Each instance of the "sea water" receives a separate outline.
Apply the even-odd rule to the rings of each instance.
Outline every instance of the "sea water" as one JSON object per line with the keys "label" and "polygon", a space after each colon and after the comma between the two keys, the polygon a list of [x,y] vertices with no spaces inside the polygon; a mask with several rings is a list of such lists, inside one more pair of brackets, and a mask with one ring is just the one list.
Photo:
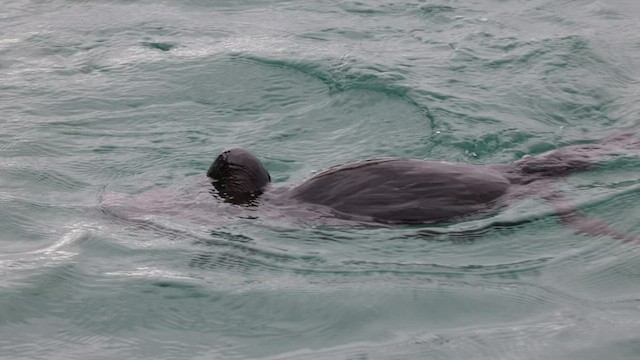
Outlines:
{"label": "sea water", "polygon": [[[563,226],[544,199],[533,196],[480,219],[428,227],[392,227],[326,226],[257,209],[239,209],[209,195],[204,173],[220,151],[229,146],[244,146],[263,160],[277,186],[293,186],[330,165],[384,156],[478,163],[505,163],[570,144],[601,139],[620,130],[636,128],[640,117],[640,1],[546,0],[267,1],[260,0],[70,1],[4,0],[0,8],[0,359],[638,359],[640,355],[640,244],[580,233]],[[640,235],[639,155],[633,154],[602,160],[600,168],[560,180],[552,191],[562,193],[584,214],[632,237]]]}

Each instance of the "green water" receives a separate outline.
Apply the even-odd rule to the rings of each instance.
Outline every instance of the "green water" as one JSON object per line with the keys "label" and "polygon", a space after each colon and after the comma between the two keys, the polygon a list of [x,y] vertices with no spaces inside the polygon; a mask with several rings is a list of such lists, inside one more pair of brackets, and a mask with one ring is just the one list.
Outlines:
{"label": "green water", "polygon": [[[640,112],[640,3],[634,0],[594,1],[326,1],[16,1],[3,1],[0,14],[0,359],[638,359],[640,350],[640,245],[576,232],[563,226],[543,200],[533,197],[487,217],[435,228],[441,235],[419,237],[420,228],[330,227],[220,203],[208,195],[203,173],[223,148],[240,145],[255,152],[265,163],[277,185],[293,185],[331,165],[386,155],[478,163],[504,163],[562,146],[600,138],[637,125]],[[631,236],[640,236],[638,153],[603,161],[599,169],[569,177],[556,185],[587,215]],[[105,210],[105,204],[117,204],[124,217]],[[509,226],[487,226],[495,222],[524,224]]]}

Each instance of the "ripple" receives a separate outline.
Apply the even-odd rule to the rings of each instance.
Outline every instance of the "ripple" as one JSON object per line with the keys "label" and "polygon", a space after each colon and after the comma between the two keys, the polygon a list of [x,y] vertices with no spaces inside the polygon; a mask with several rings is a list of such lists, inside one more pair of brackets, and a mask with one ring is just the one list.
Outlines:
{"label": "ripple", "polygon": [[71,249],[78,243],[84,241],[91,236],[92,232],[95,228],[92,224],[79,223],[69,227],[67,232],[56,241],[43,247],[42,245],[34,250],[8,253],[0,256],[0,270],[5,274],[2,282],[2,286],[7,289],[18,288],[22,287],[25,282],[29,282],[33,276],[38,276],[43,269],[62,269],[63,273],[57,273],[53,270],[50,274],[58,279],[52,281],[65,281],[65,276],[73,276],[67,271],[72,271],[72,268],[64,266],[70,263],[79,253]]}
{"label": "ripple", "polygon": [[[522,322],[479,328],[463,328],[448,332],[401,332],[391,340],[375,342],[353,342],[339,346],[321,349],[303,349],[265,358],[270,359],[311,359],[339,357],[358,359],[365,359],[373,357],[388,358],[421,359],[426,357],[436,359],[449,359],[459,356],[483,359],[508,358],[530,358],[566,356],[567,342],[572,346],[570,353],[584,354],[589,349],[598,348],[606,344],[614,345],[625,342],[619,338],[630,339],[627,331],[638,327],[637,322],[627,322],[624,330],[618,329],[603,313],[585,318],[575,317],[569,309],[540,319],[535,323]],[[588,333],[587,329],[598,329],[599,338],[588,336],[597,343],[580,341]]]}
{"label": "ripple", "polygon": [[304,61],[294,62],[287,60],[272,59],[253,55],[244,57],[261,64],[291,69],[311,76],[327,84],[331,93],[363,88],[369,90],[377,91],[402,97],[408,92],[408,88],[399,84],[404,79],[402,69],[391,69],[382,65],[377,65],[361,63],[357,60],[353,58],[340,58],[336,59],[326,67],[322,66],[321,63],[306,62]]}
{"label": "ripple", "polygon": [[[388,155],[482,163],[511,161],[525,154],[597,137],[637,122],[638,42],[634,31],[639,7],[629,1],[610,6],[597,1],[579,7],[573,2],[428,2],[348,1],[294,2],[189,0],[180,2],[9,2],[0,16],[0,67],[3,119],[0,146],[1,284],[0,347],[7,358],[175,358],[368,359],[635,358],[638,330],[638,244],[620,242],[606,236],[588,236],[563,227],[548,205],[537,199],[522,201],[486,218],[441,226],[378,229],[348,226],[320,226],[307,220],[291,221],[273,208],[241,209],[215,200],[198,180],[220,148],[243,145],[263,157],[278,186],[294,184],[328,165]],[[598,218],[622,233],[638,233],[637,164],[631,151],[606,163],[594,172],[575,175],[557,184],[588,218]]]}
{"label": "ripple", "polygon": [[176,44],[160,42],[143,42],[142,45],[146,46],[152,49],[155,49],[163,51],[169,51],[176,47],[177,46]]}
{"label": "ripple", "polygon": [[490,265],[473,265],[451,266],[435,264],[405,263],[387,263],[371,262],[359,260],[348,260],[343,262],[345,269],[361,274],[369,272],[376,273],[394,273],[408,275],[428,274],[442,276],[446,277],[473,276],[494,277],[503,275],[514,276],[521,273],[538,272],[552,258],[540,258],[542,259],[525,260],[517,263]]}

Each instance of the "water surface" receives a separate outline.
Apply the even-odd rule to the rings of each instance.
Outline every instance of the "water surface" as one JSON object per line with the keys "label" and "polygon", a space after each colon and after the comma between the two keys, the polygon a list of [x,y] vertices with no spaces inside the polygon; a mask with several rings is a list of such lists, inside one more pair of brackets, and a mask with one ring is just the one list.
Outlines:
{"label": "water surface", "polygon": [[[249,148],[263,159],[277,185],[292,186],[327,166],[379,156],[397,156],[477,163],[504,163],[558,147],[601,138],[638,124],[640,77],[639,2],[631,0],[597,1],[316,1],[15,1],[5,1],[0,12],[0,80],[0,359],[164,358],[223,359],[637,359],[640,354],[640,249],[637,243],[624,243],[605,236],[588,236],[563,227],[543,199],[531,198],[485,218],[437,227],[440,236],[419,236],[420,228],[331,227],[236,209],[211,198],[201,178],[219,151],[234,144]],[[583,212],[626,234],[639,235],[640,198],[637,154],[604,160],[599,170],[576,175],[556,184]],[[121,203],[128,218],[104,211],[104,199]],[[491,222],[522,222],[516,226],[488,226]]]}

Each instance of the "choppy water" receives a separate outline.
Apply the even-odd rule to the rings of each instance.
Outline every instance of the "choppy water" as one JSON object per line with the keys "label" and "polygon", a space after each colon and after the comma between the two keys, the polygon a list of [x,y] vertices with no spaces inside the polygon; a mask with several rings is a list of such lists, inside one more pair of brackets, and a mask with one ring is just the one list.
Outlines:
{"label": "choppy water", "polygon": [[[503,162],[635,126],[640,116],[640,4],[636,0],[514,1],[202,1],[8,1],[0,7],[0,359],[187,359],[637,359],[640,354],[640,246],[601,236],[580,235],[562,226],[542,199],[531,199],[486,218],[438,228],[442,235],[424,239],[415,228],[381,229],[321,226],[274,217],[249,216],[208,196],[200,180],[216,153],[232,144],[247,147],[263,158],[277,184],[291,186],[326,166],[378,156],[400,156],[480,163]],[[640,235],[639,158],[631,156],[607,161],[599,170],[574,176],[557,185],[590,217],[602,219],[622,233]],[[129,218],[102,211],[105,200],[118,201]],[[486,227],[491,221],[533,220],[520,226]],[[455,236],[459,229],[470,230],[473,236]]]}

